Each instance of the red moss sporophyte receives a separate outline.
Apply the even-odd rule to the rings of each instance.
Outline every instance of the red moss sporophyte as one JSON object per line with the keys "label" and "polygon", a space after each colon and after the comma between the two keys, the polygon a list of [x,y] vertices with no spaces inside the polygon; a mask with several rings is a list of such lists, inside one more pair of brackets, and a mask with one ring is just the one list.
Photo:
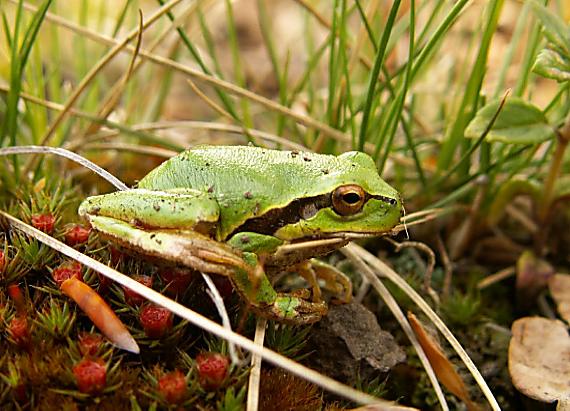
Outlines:
{"label": "red moss sporophyte", "polygon": [[78,224],[74,224],[65,235],[65,240],[66,244],[72,246],[85,243],[87,242],[90,234],[90,229],[84,227]]}
{"label": "red moss sporophyte", "polygon": [[106,367],[102,360],[84,359],[74,366],[72,370],[75,377],[78,388],[82,393],[93,394],[100,394],[106,385]]}
{"label": "red moss sporophyte", "polygon": [[196,363],[200,385],[206,390],[215,390],[222,386],[228,375],[230,362],[228,357],[220,353],[208,352],[200,353],[196,358]]}
{"label": "red moss sporophyte", "polygon": [[82,271],[81,273],[82,265],[75,261],[70,261],[62,264],[59,267],[52,271],[52,276],[55,282],[60,286],[66,280],[72,277],[75,277],[81,281],[83,281]]}
{"label": "red moss sporophyte", "polygon": [[178,404],[184,401],[188,391],[186,379],[182,371],[176,370],[161,377],[158,381],[158,391],[165,401],[171,404]]}
{"label": "red moss sporophyte", "polygon": [[154,339],[162,338],[164,336],[172,329],[173,323],[173,314],[168,310],[161,307],[149,304],[142,307],[140,312],[139,319],[147,336]]}
{"label": "red moss sporophyte", "polygon": [[[134,291],[126,287],[123,287],[124,296],[127,303],[132,306],[139,306],[145,302],[145,298],[140,295]],[[153,283],[152,277],[143,275],[139,275],[132,278],[140,283],[150,288],[152,287]]]}
{"label": "red moss sporophyte", "polygon": [[47,234],[51,234],[54,229],[56,219],[54,215],[47,213],[49,214],[39,214],[31,216],[31,223],[33,227]]}

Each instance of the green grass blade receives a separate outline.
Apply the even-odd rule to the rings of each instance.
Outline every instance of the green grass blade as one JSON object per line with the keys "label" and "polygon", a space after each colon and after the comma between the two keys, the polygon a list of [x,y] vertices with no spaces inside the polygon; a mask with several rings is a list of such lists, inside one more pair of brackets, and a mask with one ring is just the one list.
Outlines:
{"label": "green grass blade", "polygon": [[375,58],[373,67],[369,77],[367,89],[367,95],[362,115],[363,114],[358,143],[358,150],[363,151],[366,140],[366,137],[368,129],[368,125],[371,114],[374,97],[379,73],[384,61],[387,44],[394,24],[401,1],[402,0],[395,0],[390,11],[379,45]]}
{"label": "green grass blade", "polygon": [[422,48],[420,54],[416,57],[412,71],[411,78],[414,79],[432,54],[444,38],[446,34],[456,21],[464,7],[468,4],[469,0],[460,0],[452,8],[430,38],[429,42]]}
{"label": "green grass blade", "polygon": [[[480,91],[485,74],[488,55],[491,41],[497,27],[498,19],[505,0],[494,0],[489,6],[490,8],[485,28],[477,57],[474,63],[467,85],[456,119],[448,130],[445,140],[442,145],[440,155],[438,159],[438,171],[449,169],[454,154],[458,148],[464,142],[463,133],[467,125],[474,115],[477,108]],[[469,164],[465,162],[465,167],[461,170],[465,173],[468,168]]]}
{"label": "green grass blade", "polygon": [[[285,106],[287,105],[287,70],[281,71],[279,61],[270,28],[270,21],[265,4],[265,0],[257,0],[257,6],[259,18],[259,25],[266,49],[268,53],[269,57],[278,86],[279,92],[279,103]],[[280,135],[282,134],[285,122],[285,117],[283,114],[279,113],[277,117],[277,134]]]}
{"label": "green grass blade", "polygon": [[[189,38],[181,27],[177,27],[176,31],[179,35],[181,40],[193,57],[203,71],[205,73],[211,75],[212,73],[205,63],[201,57],[199,53],[192,43]],[[227,94],[222,90],[215,88],[216,93],[220,99],[226,111],[235,119],[239,122],[239,119],[232,101]],[[171,11],[168,11],[167,14],[168,18],[172,21],[174,21],[175,17]],[[165,3],[165,0],[158,0],[158,2],[162,7]]]}
{"label": "green grass blade", "polygon": [[[237,84],[241,87],[245,87],[245,78],[239,50],[238,38],[232,3],[230,0],[225,0],[228,25],[229,42],[231,51],[234,70],[234,76]],[[250,114],[249,103],[247,99],[241,99],[241,108],[244,125],[249,128],[253,127],[253,121]]]}
{"label": "green grass blade", "polygon": [[[413,62],[415,34],[415,0],[410,1],[409,47],[408,61],[406,65],[406,69],[403,83],[400,91],[395,103],[392,105],[392,109],[389,114],[387,123],[389,128],[388,139],[384,152],[379,163],[379,171],[381,175],[392,147],[392,143],[397,130],[397,126],[401,118],[407,93],[410,85],[411,70]],[[382,146],[384,135],[382,135],[376,148],[378,149]]]}
{"label": "green grass blade", "polygon": [[124,5],[120,13],[115,22],[114,29],[112,35],[113,38],[116,38],[119,33],[119,31],[123,25],[125,21],[129,8],[131,4],[132,0],[126,0]]}
{"label": "green grass blade", "polygon": [[[23,2],[19,1],[14,31],[11,44],[12,46],[10,84],[10,91],[8,96],[6,117],[0,137],[0,145],[1,147],[7,134],[9,136],[11,145],[16,145],[16,138],[19,96],[22,84],[22,77],[26,64],[42,23],[52,0],[46,0],[39,8],[33,16],[24,35],[21,46],[18,45],[19,41],[19,36],[22,20]],[[17,172],[17,166],[14,171]]]}

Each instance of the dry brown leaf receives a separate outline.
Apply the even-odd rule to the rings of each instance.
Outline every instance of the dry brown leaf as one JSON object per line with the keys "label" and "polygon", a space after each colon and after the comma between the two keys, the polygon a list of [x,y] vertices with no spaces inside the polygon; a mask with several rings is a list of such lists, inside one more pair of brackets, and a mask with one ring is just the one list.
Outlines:
{"label": "dry brown leaf", "polygon": [[557,305],[558,311],[560,315],[566,322],[570,324],[570,275],[564,274],[557,274],[550,278],[548,284],[550,292]]}
{"label": "dry brown leaf", "polygon": [[512,336],[509,347],[509,371],[513,384],[519,391],[527,396],[540,401],[550,403],[558,400],[558,410],[565,409],[570,405],[570,339],[566,325],[562,321],[538,317],[525,317],[514,322],[512,326]]}
{"label": "dry brown leaf", "polygon": [[467,388],[464,382],[455,369],[453,365],[445,355],[440,347],[433,337],[427,333],[422,325],[413,313],[408,312],[408,319],[412,328],[430,363],[431,364],[438,379],[447,389],[463,401],[464,401],[469,411],[479,410],[480,408],[476,403],[472,402]]}

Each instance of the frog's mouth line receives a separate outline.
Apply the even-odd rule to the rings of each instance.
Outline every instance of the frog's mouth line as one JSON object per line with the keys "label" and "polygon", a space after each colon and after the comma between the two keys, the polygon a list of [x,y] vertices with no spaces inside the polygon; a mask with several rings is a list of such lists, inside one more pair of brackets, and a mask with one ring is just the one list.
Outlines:
{"label": "frog's mouth line", "polygon": [[351,232],[322,233],[318,237],[306,237],[293,240],[286,244],[292,247],[306,247],[312,245],[318,245],[340,243],[348,241],[366,238],[378,237],[383,235],[387,235],[391,234],[393,230],[388,230],[383,232],[363,232],[359,233]]}

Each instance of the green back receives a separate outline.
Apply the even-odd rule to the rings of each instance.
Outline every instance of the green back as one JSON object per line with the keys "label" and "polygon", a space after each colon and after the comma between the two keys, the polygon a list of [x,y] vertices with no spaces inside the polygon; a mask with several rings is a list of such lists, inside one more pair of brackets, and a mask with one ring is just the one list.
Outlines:
{"label": "green back", "polygon": [[220,207],[220,222],[218,239],[225,239],[231,232],[253,216],[260,216],[272,209],[284,207],[294,200],[329,193],[339,186],[346,184],[358,184],[371,194],[398,196],[397,192],[380,178],[371,157],[363,153],[352,152],[337,156],[300,152],[273,150],[249,146],[199,146],[170,159],[152,171],[139,182],[138,187],[154,190],[160,190],[178,188],[191,188],[211,192]]}

